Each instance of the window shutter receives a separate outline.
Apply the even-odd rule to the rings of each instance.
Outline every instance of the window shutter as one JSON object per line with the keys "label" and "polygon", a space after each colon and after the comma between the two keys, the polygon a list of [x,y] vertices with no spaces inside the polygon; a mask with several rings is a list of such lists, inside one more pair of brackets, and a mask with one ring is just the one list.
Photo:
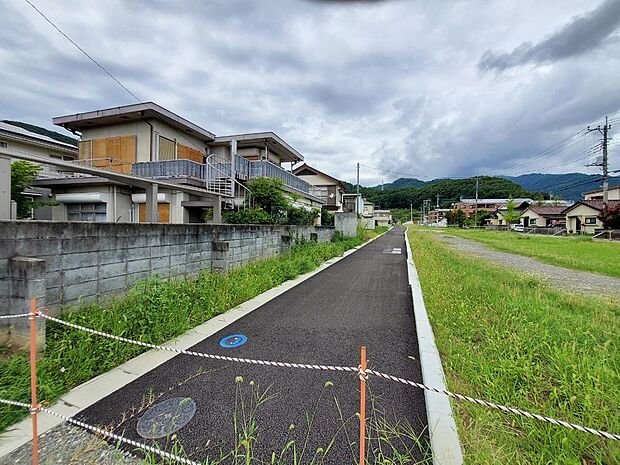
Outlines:
{"label": "window shutter", "polygon": [[160,136],[159,137],[159,161],[168,160],[172,160],[176,159],[176,142],[170,139]]}

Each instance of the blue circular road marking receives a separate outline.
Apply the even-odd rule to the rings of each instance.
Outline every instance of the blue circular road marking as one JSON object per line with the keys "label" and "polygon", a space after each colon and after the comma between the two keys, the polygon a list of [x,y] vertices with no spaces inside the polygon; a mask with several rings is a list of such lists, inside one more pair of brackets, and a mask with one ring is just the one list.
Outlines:
{"label": "blue circular road marking", "polygon": [[226,348],[234,348],[242,345],[246,343],[248,339],[246,335],[240,334],[234,334],[225,337],[221,339],[219,343],[221,347]]}

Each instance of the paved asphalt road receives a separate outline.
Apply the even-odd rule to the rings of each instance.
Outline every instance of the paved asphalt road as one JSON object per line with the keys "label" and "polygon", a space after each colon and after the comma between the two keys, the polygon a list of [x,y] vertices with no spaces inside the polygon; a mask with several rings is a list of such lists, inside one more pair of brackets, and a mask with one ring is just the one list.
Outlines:
{"label": "paved asphalt road", "polygon": [[[407,278],[405,242],[402,229],[395,229],[259,308],[190,349],[197,351],[278,361],[355,366],[359,365],[359,346],[366,345],[368,352],[369,367],[421,382],[421,375],[410,291]],[[250,380],[261,390],[267,388],[274,397],[260,407],[256,418],[258,427],[257,457],[270,464],[271,451],[280,451],[290,439],[296,439],[298,456],[308,435],[307,464],[318,447],[324,447],[336,436],[335,446],[323,463],[348,464],[356,462],[358,425],[353,417],[359,406],[359,380],[355,374],[268,367],[223,362],[179,355],[82,412],[78,417],[89,423],[115,427],[117,433],[143,441],[135,432],[139,413],[122,422],[122,414],[138,407],[148,393],[163,394],[157,402],[174,397],[191,397],[197,404],[196,416],[176,436],[194,461],[216,456],[219,450],[230,451],[234,445],[233,421],[237,388],[245,391],[246,401],[251,390]],[[376,412],[384,411],[390,423],[405,422],[427,443],[424,395],[422,391],[372,377],[368,386],[377,405]],[[235,333],[247,334],[248,343],[233,349],[220,348],[220,338]],[[346,429],[349,436],[347,440],[334,398],[338,401],[343,417],[351,419]],[[305,415],[314,411],[318,401],[316,417],[308,434]],[[179,384],[201,370],[206,372]],[[236,376],[243,376],[244,382],[236,385]],[[402,254],[391,253],[394,248],[401,248]],[[334,386],[325,388],[326,381],[331,381]],[[290,458],[282,463],[293,463]]]}

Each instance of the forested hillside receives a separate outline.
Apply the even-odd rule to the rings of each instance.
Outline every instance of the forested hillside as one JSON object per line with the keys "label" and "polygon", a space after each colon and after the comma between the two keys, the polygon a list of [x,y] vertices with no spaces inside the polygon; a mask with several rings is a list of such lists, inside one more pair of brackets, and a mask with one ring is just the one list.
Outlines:
{"label": "forested hillside", "polygon": [[[362,195],[380,208],[409,208],[411,204],[417,209],[421,208],[423,200],[430,199],[434,207],[436,203],[438,194],[441,208],[449,208],[451,203],[463,198],[475,198],[476,181],[474,177],[465,179],[445,179],[437,180],[426,183],[421,187],[410,187],[386,189],[382,191],[380,187],[360,187]],[[531,197],[537,195],[529,192],[520,186],[509,180],[496,177],[479,177],[479,198],[486,198]],[[349,192],[355,192],[355,186],[348,184]]]}

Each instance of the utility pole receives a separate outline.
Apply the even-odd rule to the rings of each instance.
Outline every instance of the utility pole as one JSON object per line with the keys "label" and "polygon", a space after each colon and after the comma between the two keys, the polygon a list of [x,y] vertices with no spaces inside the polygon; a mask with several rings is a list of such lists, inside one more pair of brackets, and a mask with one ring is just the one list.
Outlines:
{"label": "utility pole", "polygon": [[381,190],[383,193],[384,189],[384,181],[382,177],[381,186]]}
{"label": "utility pole", "polygon": [[609,202],[608,199],[608,179],[609,175],[608,162],[608,130],[612,127],[608,123],[608,118],[606,115],[604,127],[602,129],[599,124],[596,128],[591,129],[588,125],[587,132],[597,131],[603,136],[602,145],[603,156],[602,163],[596,166],[602,166],[603,176],[603,201],[605,206],[607,206]]}
{"label": "utility pole", "polygon": [[476,180],[475,199],[475,204],[474,219],[474,223],[476,227],[477,225],[478,217],[477,215],[478,211],[478,207],[479,187],[479,178],[480,177],[476,176]]}
{"label": "utility pole", "polygon": [[356,208],[356,213],[359,214],[360,212],[360,195],[359,176],[360,165],[358,161],[357,166],[357,175],[356,194],[356,204],[355,202]]}
{"label": "utility pole", "polygon": [[410,203],[410,221],[412,225],[413,223],[413,212],[412,203]]}

